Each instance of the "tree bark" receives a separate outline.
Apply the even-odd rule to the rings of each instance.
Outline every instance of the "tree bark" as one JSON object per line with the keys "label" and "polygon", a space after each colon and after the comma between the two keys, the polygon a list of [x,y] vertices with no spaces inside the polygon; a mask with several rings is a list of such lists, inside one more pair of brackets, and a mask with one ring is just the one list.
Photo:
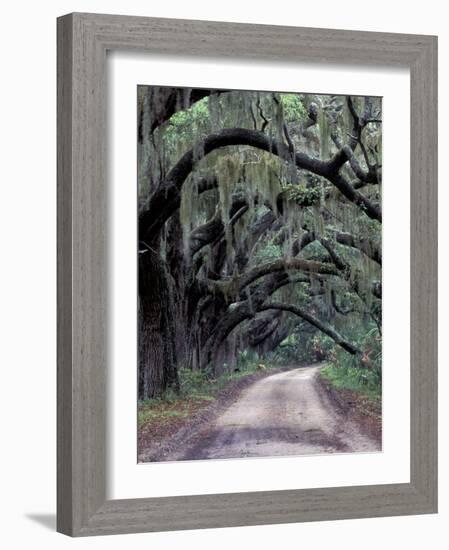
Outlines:
{"label": "tree bark", "polygon": [[159,396],[169,387],[179,390],[175,341],[175,312],[171,282],[169,275],[158,250],[148,249],[139,253],[139,385],[138,389],[139,399],[149,399]]}
{"label": "tree bark", "polygon": [[335,330],[301,308],[292,304],[272,303],[265,304],[259,308],[259,311],[274,309],[291,312],[305,320],[317,328],[322,332],[331,338],[346,351],[352,355],[362,355],[362,351],[346,339]]}

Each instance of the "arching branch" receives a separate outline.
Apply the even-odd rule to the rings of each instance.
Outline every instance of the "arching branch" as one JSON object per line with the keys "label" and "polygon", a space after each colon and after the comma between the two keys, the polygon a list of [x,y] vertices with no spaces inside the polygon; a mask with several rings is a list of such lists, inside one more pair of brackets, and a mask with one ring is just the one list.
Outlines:
{"label": "arching branch", "polygon": [[[284,272],[282,273],[273,273],[271,277],[267,277],[264,281],[257,285],[255,285],[244,299],[232,303],[224,315],[218,321],[204,346],[203,352],[205,364],[214,364],[216,354],[220,346],[236,326],[248,319],[253,318],[264,301],[282,286],[290,282],[290,278],[288,274]],[[234,296],[237,294],[237,301],[238,299],[238,290],[236,288]]]}
{"label": "arching branch", "polygon": [[[218,241],[225,234],[225,225],[222,218],[221,212],[217,211],[213,218],[192,231],[190,237],[190,252],[192,256],[201,250],[205,246]],[[229,213],[229,225],[233,226],[249,208],[248,202],[246,198],[237,194],[232,197],[232,202]]]}
{"label": "arching branch", "polygon": [[286,272],[289,270],[296,270],[305,273],[311,273],[325,275],[338,275],[338,271],[334,265],[328,263],[324,263],[311,260],[306,260],[292,257],[294,258],[286,259],[282,258],[269,262],[267,262],[259,266],[255,267],[248,272],[239,277],[238,281],[238,285],[240,292],[258,279],[272,273],[279,272]]}
{"label": "arching branch", "polygon": [[256,347],[263,343],[268,338],[272,336],[274,332],[278,329],[282,312],[278,311],[274,311],[267,314],[262,318],[253,320],[247,332],[248,342],[251,347]]}
{"label": "arching branch", "polygon": [[382,265],[382,250],[380,246],[368,239],[361,237],[356,239],[354,236],[349,233],[341,232],[336,231],[335,234],[335,240],[340,244],[357,249],[364,253],[368,257],[380,265]]}
{"label": "arching branch", "polygon": [[259,307],[259,311],[274,309],[290,312],[302,318],[317,328],[322,332],[334,340],[339,346],[352,355],[362,355],[362,351],[353,344],[347,340],[335,330],[301,308],[292,304],[286,304],[275,302],[266,304]]}
{"label": "arching branch", "polygon": [[[338,274],[347,282],[350,287],[359,297],[365,303],[365,290],[364,286],[360,284],[360,270],[355,270],[337,251],[330,240],[320,235],[316,235],[314,232],[310,232],[304,235],[309,235],[309,239],[305,239],[306,245],[316,240],[322,245],[327,252],[336,269]],[[374,283],[371,287],[370,292],[377,298],[381,299],[382,295],[381,284]],[[349,241],[355,244],[350,238],[352,235],[341,233],[342,240],[346,240],[348,245]]]}
{"label": "arching branch", "polygon": [[[141,214],[139,220],[139,235],[144,239],[150,241],[158,234],[166,220],[171,216],[180,200],[179,195],[181,187],[199,160],[214,150],[228,146],[247,145],[281,156],[285,148],[276,141],[262,132],[240,128],[224,129],[224,130],[208,136],[196,147],[185,153],[169,173],[166,179],[159,186],[150,199],[148,209]],[[298,169],[306,170],[327,179],[349,200],[358,206],[371,218],[381,221],[381,209],[353,187],[338,171],[348,159],[348,148],[343,148],[327,161],[317,159],[300,152],[295,154],[295,164]],[[197,156],[200,150],[201,155]]]}

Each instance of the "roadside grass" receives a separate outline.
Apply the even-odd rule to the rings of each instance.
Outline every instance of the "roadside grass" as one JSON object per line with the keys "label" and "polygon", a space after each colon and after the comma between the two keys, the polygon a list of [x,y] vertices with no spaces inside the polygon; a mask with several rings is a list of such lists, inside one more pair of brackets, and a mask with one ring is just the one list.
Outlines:
{"label": "roadside grass", "polygon": [[[138,401],[138,428],[150,428],[156,425],[161,426],[176,423],[177,419],[186,418],[216,399],[216,395],[230,383],[258,372],[257,363],[247,362],[231,371],[214,378],[208,377],[204,371],[193,371],[183,368],[178,371],[180,388],[179,394],[170,388],[159,398]],[[267,370],[277,366],[265,364]]]}
{"label": "roadside grass", "polygon": [[328,364],[320,370],[320,376],[337,390],[348,390],[356,393],[373,401],[381,401],[381,380],[377,373],[346,365],[342,365]]}
{"label": "roadside grass", "polygon": [[380,447],[382,443],[382,399],[381,376],[379,371],[362,369],[350,365],[330,363],[320,370],[320,377],[327,390],[343,412],[350,415],[351,419],[357,423],[363,432],[379,442]]}
{"label": "roadside grass", "polygon": [[146,425],[152,425],[157,424],[161,426],[171,422],[176,419],[180,419],[185,418],[204,405],[204,404],[211,399],[204,397],[180,398],[172,400],[166,400],[162,398],[143,401],[138,402],[138,425],[139,429]]}

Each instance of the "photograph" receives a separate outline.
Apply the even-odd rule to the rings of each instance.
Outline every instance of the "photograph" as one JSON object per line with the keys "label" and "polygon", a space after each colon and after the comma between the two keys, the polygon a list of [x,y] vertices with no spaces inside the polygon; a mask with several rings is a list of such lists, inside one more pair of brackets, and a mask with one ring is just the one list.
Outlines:
{"label": "photograph", "polygon": [[382,443],[382,97],[325,94],[170,87],[141,85],[137,86],[138,329],[138,463],[150,462],[380,452]]}

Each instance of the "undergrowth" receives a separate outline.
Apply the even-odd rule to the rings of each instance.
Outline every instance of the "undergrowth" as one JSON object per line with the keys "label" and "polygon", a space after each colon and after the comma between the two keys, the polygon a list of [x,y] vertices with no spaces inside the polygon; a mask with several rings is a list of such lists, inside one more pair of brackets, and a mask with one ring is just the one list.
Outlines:
{"label": "undergrowth", "polygon": [[[171,388],[167,389],[162,396],[138,402],[138,424],[139,428],[150,422],[161,422],[168,421],[173,418],[181,418],[186,417],[209,402],[214,401],[218,392],[223,389],[231,382],[251,375],[259,371],[257,358],[247,354],[241,354],[236,366],[230,370],[214,378],[204,371],[181,368],[178,372],[179,380],[179,393]],[[266,369],[275,367],[275,365],[264,364]]]}
{"label": "undergrowth", "polygon": [[334,387],[341,390],[350,390],[375,400],[381,400],[381,379],[377,371],[359,368],[349,365],[328,364],[320,370],[320,376]]}

